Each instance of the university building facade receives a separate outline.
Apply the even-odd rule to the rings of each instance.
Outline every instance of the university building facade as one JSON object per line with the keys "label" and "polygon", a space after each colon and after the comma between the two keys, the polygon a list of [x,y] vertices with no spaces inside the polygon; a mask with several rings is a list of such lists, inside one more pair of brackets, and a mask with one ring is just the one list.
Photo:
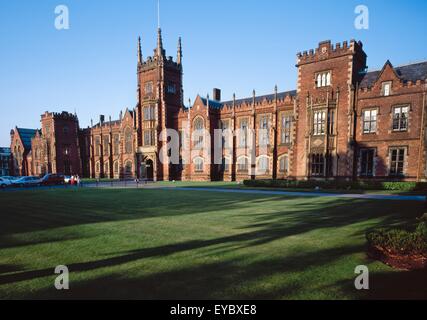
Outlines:
{"label": "university building facade", "polygon": [[[101,116],[98,124],[80,130],[77,115],[48,113],[42,116],[41,130],[15,128],[11,133],[12,173],[19,175],[37,175],[49,172],[72,174],[95,178],[134,178],[158,180],[196,180],[201,181],[220,180],[233,181],[247,179],[366,179],[422,181],[426,179],[426,119],[427,61],[394,68],[388,60],[381,70],[367,72],[367,56],[361,42],[351,41],[332,45],[330,41],[321,42],[316,49],[297,54],[297,66],[298,73],[296,90],[279,92],[276,87],[270,95],[257,96],[255,90],[249,98],[222,101],[220,89],[214,89],[212,97],[197,96],[191,106],[184,106],[183,95],[183,57],[181,43],[179,39],[176,59],[166,56],[160,28],[157,37],[157,46],[152,56],[144,58],[140,41],[138,42],[137,69],[138,82],[136,107],[121,114],[118,120],[113,121]],[[180,151],[179,161],[172,164],[160,159],[169,159],[167,128],[179,131]],[[218,152],[213,141],[219,129],[231,136]],[[219,152],[222,159],[218,162],[213,157]]]}

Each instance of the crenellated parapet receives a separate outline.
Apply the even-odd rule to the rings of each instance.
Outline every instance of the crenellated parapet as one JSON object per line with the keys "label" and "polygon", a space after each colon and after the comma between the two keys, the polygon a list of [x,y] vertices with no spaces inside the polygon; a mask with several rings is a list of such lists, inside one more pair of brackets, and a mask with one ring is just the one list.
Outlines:
{"label": "crenellated parapet", "polygon": [[78,121],[78,118],[76,114],[74,114],[64,111],[59,113],[57,112],[47,112],[47,111],[42,115],[41,116],[42,120],[47,119],[63,120],[68,121]]}
{"label": "crenellated parapet", "polygon": [[319,42],[318,48],[307,51],[299,52],[297,55],[297,66],[312,63],[319,62],[324,60],[329,59],[340,57],[345,55],[362,54],[366,56],[363,50],[363,45],[361,41],[356,42],[355,40],[345,41],[341,43],[336,43],[334,47],[330,40]]}

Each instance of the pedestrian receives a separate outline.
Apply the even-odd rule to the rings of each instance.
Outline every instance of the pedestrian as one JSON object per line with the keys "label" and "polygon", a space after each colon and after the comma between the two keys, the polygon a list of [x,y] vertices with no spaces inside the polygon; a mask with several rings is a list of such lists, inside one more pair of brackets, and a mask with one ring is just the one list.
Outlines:
{"label": "pedestrian", "polygon": [[78,187],[82,186],[81,185],[80,186],[81,182],[79,175],[78,174],[76,178],[77,186]]}

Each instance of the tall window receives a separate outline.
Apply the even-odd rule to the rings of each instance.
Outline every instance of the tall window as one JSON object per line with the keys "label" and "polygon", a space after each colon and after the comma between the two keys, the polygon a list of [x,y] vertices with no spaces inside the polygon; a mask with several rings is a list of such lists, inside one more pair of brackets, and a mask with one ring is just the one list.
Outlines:
{"label": "tall window", "polygon": [[331,72],[329,71],[326,72],[318,73],[316,77],[316,87],[321,88],[319,87],[324,87],[332,85],[331,84]]}
{"label": "tall window", "polygon": [[128,160],[125,165],[125,171],[126,175],[131,175],[132,173],[132,161]]}
{"label": "tall window", "polygon": [[392,82],[383,82],[382,85],[382,95],[385,96],[389,96],[391,93],[391,88]]}
{"label": "tall window", "polygon": [[144,107],[143,111],[144,121],[150,121],[155,120],[155,107],[151,105],[149,106]]}
{"label": "tall window", "polygon": [[153,92],[153,82],[150,81],[150,82],[145,83],[145,93],[146,95],[154,93]]}
{"label": "tall window", "polygon": [[316,135],[323,135],[325,134],[326,120],[326,111],[315,111],[313,117],[313,134]]}
{"label": "tall window", "polygon": [[128,127],[125,131],[125,150],[127,154],[129,154],[133,152],[133,145],[132,130],[129,128]]}
{"label": "tall window", "polygon": [[269,171],[269,158],[266,156],[261,156],[258,160],[258,171],[262,173],[264,172],[265,173]]}
{"label": "tall window", "polygon": [[240,134],[239,141],[239,146],[242,147],[247,147],[248,143],[248,120],[246,119],[241,119],[240,122],[240,131],[239,136]]}
{"label": "tall window", "polygon": [[119,155],[120,141],[120,136],[117,134],[116,133],[113,137],[113,151],[114,155]]}
{"label": "tall window", "polygon": [[231,163],[230,158],[226,157],[224,157],[223,160],[223,168],[224,172],[229,172],[231,168]]}
{"label": "tall window", "polygon": [[153,131],[149,130],[145,131],[144,132],[144,146],[153,146],[154,144],[154,136]]}
{"label": "tall window", "polygon": [[103,152],[104,156],[108,156],[109,154],[109,136],[104,136],[103,139]]}
{"label": "tall window", "polygon": [[109,163],[108,161],[104,163],[104,173],[105,177],[109,177],[110,175],[110,168]]}
{"label": "tall window", "polygon": [[96,156],[100,156],[101,152],[101,138],[102,137],[99,136],[95,137],[95,154]]}
{"label": "tall window", "polygon": [[405,152],[405,148],[393,148],[391,149],[390,150],[390,175],[395,176],[400,176],[404,174],[404,170]]}
{"label": "tall window", "polygon": [[289,115],[282,115],[281,122],[281,144],[290,144],[291,142],[291,135],[292,117]]}
{"label": "tall window", "polygon": [[393,131],[406,131],[408,128],[408,121],[409,107],[407,106],[398,106],[400,107],[395,107],[393,110]]}
{"label": "tall window", "polygon": [[377,110],[365,110],[363,113],[363,132],[367,134],[370,133],[376,133],[377,129]]}
{"label": "tall window", "polygon": [[261,146],[265,146],[269,145],[269,117],[267,116],[263,116],[260,118],[259,125],[259,143]]}
{"label": "tall window", "polygon": [[375,149],[362,149],[360,152],[360,175],[369,177],[374,175],[374,165]]}
{"label": "tall window", "polygon": [[197,172],[203,172],[204,170],[204,162],[203,158],[197,157],[199,158],[195,158],[194,163],[194,170]]}
{"label": "tall window", "polygon": [[220,127],[222,130],[223,135],[222,136],[222,148],[224,149],[228,149],[232,148],[232,134],[230,130],[230,121],[228,120],[224,120],[220,121]]}
{"label": "tall window", "polygon": [[100,162],[98,162],[100,161],[96,162],[95,169],[96,173],[100,173]]}
{"label": "tall window", "polygon": [[169,83],[167,86],[167,93],[171,94],[175,94],[176,92],[176,87],[175,83]]}
{"label": "tall window", "polygon": [[311,175],[314,176],[323,176],[324,174],[325,158],[323,154],[312,154],[311,159]]}
{"label": "tall window", "polygon": [[114,163],[114,174],[119,174],[119,163],[120,162],[116,161]]}
{"label": "tall window", "polygon": [[201,118],[197,118],[194,123],[194,139],[195,139],[194,143],[194,147],[195,149],[199,149],[203,148],[204,142],[204,120]]}
{"label": "tall window", "polygon": [[249,161],[247,157],[240,157],[237,161],[237,171],[240,172],[248,172],[249,166]]}
{"label": "tall window", "polygon": [[289,171],[289,164],[288,155],[283,155],[279,160],[279,172],[283,173],[287,175]]}

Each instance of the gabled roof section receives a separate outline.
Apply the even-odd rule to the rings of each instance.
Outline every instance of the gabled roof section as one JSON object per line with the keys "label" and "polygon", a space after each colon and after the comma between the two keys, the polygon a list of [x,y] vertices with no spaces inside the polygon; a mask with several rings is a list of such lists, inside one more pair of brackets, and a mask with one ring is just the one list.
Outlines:
{"label": "gabled roof section", "polygon": [[427,61],[411,64],[400,66],[394,68],[388,60],[381,71],[374,71],[366,73],[359,86],[362,88],[372,87],[379,78],[387,66],[390,65],[393,69],[397,77],[401,80],[405,82],[411,81],[415,82],[418,80],[427,80]]}
{"label": "gabled roof section", "polygon": [[21,128],[17,128],[18,133],[20,137],[25,149],[27,150],[31,150],[31,142],[32,138],[36,135],[37,130],[35,129],[29,129]]}

